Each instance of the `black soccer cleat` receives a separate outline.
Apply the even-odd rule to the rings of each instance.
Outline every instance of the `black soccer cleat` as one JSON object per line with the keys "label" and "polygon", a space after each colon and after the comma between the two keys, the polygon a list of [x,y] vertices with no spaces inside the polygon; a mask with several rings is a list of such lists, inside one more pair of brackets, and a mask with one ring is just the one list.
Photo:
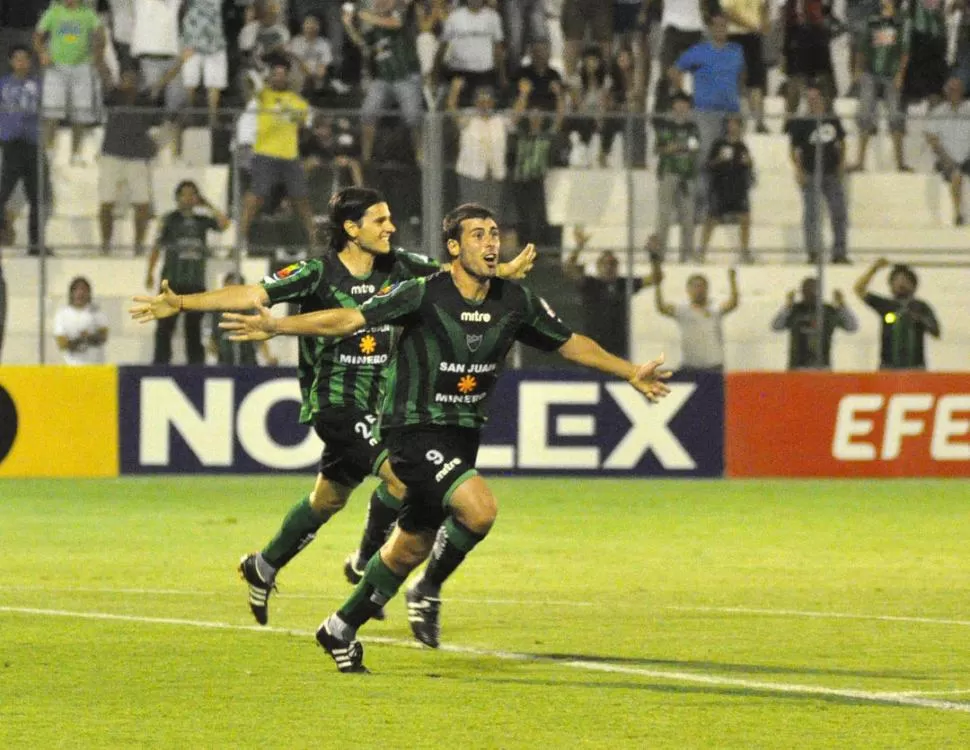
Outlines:
{"label": "black soccer cleat", "polygon": [[[363,578],[365,571],[363,567],[358,567],[358,553],[353,551],[345,560],[343,571],[346,579],[350,584],[356,586]],[[372,619],[381,621],[385,620],[386,616],[385,609],[382,607],[374,613]]]}
{"label": "black soccer cleat", "polygon": [[407,606],[409,624],[416,639],[430,648],[438,648],[440,633],[440,614],[441,598],[422,596],[412,588],[407,590],[405,595]]}
{"label": "black soccer cleat", "polygon": [[344,641],[331,634],[324,621],[318,629],[315,636],[318,643],[332,658],[341,673],[370,673],[363,663],[364,648],[358,640]]}
{"label": "black soccer cleat", "polygon": [[268,599],[272,591],[276,589],[275,581],[265,581],[259,572],[256,560],[256,553],[243,556],[238,567],[239,576],[247,582],[249,591],[249,605],[253,615],[260,625],[266,625],[268,621]]}

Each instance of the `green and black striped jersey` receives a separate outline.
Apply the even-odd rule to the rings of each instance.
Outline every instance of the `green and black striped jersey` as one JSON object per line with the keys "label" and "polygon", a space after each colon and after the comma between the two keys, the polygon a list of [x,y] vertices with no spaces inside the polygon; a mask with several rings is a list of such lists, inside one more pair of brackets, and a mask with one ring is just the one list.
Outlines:
{"label": "green and black striped jersey", "polygon": [[[300,337],[299,342],[298,376],[302,393],[301,422],[308,423],[321,408],[328,406],[355,406],[365,411],[376,412],[379,405],[383,369],[389,360],[392,343],[392,328],[388,323],[368,327],[349,337]],[[424,256],[394,248],[390,254],[376,257],[372,271],[365,277],[353,276],[335,253],[328,253],[322,258],[297,263],[280,270],[262,281],[271,305],[283,302],[298,303],[302,313],[333,308],[357,308],[384,286],[416,277],[428,275],[440,270],[440,264]]]}
{"label": "green and black striped jersey", "polygon": [[485,403],[500,373],[512,344],[517,340],[536,348],[552,352],[562,346],[573,334],[543,299],[516,283],[498,279],[492,281],[484,301],[473,303],[463,298],[449,273],[442,272],[430,277],[413,279],[382,290],[361,307],[368,326],[375,327],[390,324],[403,326],[395,356],[388,367],[381,416],[382,429],[419,425],[435,425],[479,428],[485,421]]}

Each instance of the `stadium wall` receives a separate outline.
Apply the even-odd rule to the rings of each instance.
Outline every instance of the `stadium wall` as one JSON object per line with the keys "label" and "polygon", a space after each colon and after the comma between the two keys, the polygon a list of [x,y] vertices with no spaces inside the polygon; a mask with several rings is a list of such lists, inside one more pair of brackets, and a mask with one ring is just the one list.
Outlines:
{"label": "stadium wall", "polygon": [[[970,477],[970,376],[963,374],[891,373],[750,373],[677,375],[669,398],[650,406],[626,384],[580,373],[525,369],[505,374],[491,400],[491,419],[484,433],[479,466],[489,474],[650,477]],[[112,477],[121,474],[314,472],[322,445],[310,428],[298,424],[299,388],[290,368],[14,367],[0,367],[0,477]]]}

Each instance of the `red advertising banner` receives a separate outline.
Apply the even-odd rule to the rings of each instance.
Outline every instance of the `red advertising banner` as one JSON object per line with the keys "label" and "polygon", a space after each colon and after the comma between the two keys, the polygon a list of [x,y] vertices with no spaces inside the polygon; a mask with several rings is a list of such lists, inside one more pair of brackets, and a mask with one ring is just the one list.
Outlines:
{"label": "red advertising banner", "polygon": [[733,477],[970,477],[970,374],[904,373],[853,374],[809,373],[729,373],[726,384],[726,474]]}

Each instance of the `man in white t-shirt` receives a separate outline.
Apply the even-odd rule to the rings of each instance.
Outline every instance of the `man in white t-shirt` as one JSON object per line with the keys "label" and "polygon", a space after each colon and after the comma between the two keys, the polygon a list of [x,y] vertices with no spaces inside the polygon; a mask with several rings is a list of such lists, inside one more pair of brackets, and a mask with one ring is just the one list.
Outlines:
{"label": "man in white t-shirt", "polygon": [[478,88],[485,86],[503,90],[507,84],[504,61],[504,34],[501,18],[497,11],[484,5],[484,0],[465,0],[465,4],[452,11],[445,21],[435,62],[435,70],[448,79],[462,77],[466,83],[464,90],[468,98],[462,98],[461,106],[472,105],[471,97]]}
{"label": "man in white t-shirt", "polygon": [[733,268],[728,271],[730,294],[729,299],[718,306],[713,306],[708,297],[708,281],[703,275],[694,274],[689,277],[687,283],[688,302],[675,305],[665,302],[662,290],[663,274],[658,263],[654,269],[656,308],[661,314],[675,319],[681,332],[682,356],[679,370],[721,371],[724,366],[723,334],[721,324],[723,317],[736,309],[739,301],[736,272]]}
{"label": "man in white t-shirt", "polygon": [[85,277],[75,277],[69,285],[69,304],[59,310],[55,318],[54,331],[58,347],[63,353],[65,364],[72,365],[100,364],[104,362],[104,345],[108,336],[107,318],[92,301],[91,285]]}

